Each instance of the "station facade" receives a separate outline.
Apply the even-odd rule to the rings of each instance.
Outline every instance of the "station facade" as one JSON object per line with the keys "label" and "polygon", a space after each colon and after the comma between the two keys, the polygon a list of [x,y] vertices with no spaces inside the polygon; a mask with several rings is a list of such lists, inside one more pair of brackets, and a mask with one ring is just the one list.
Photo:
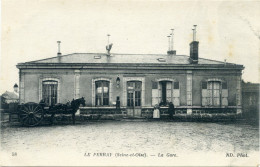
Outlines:
{"label": "station facade", "polygon": [[126,109],[128,115],[137,116],[141,116],[144,109],[152,109],[157,104],[161,106],[167,106],[169,102],[172,102],[176,108],[181,108],[184,114],[190,114],[207,110],[224,108],[228,113],[229,110],[238,114],[242,112],[241,105],[241,73],[244,68],[243,65],[234,64],[201,58],[198,55],[198,42],[194,41],[190,43],[190,55],[176,55],[176,50],[168,51],[167,54],[131,54],[97,53],[77,53],[65,55],[58,54],[56,57],[18,64],[20,81],[19,93],[20,103],[33,102],[39,103],[42,99],[49,105],[53,105],[57,103],[65,103],[73,99],[85,97],[86,103],[86,108],[114,108],[117,100],[120,101],[120,107]]}

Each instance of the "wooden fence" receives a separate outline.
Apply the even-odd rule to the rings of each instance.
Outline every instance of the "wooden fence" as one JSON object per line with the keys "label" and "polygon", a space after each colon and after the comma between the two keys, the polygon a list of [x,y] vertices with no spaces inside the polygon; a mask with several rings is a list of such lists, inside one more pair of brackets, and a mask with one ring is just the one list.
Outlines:
{"label": "wooden fence", "polygon": [[1,117],[1,123],[10,122],[14,122],[18,121],[18,112],[17,114],[18,110],[17,112],[18,103],[9,103],[9,104],[5,106],[0,109]]}

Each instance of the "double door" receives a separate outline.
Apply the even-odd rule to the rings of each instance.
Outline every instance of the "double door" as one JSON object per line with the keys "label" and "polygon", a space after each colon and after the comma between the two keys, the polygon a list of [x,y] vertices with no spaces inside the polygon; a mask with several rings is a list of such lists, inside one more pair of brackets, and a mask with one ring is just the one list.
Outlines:
{"label": "double door", "polygon": [[128,115],[130,115],[134,117],[140,117],[141,115],[141,106],[142,86],[142,82],[138,81],[128,81],[127,84],[127,111]]}

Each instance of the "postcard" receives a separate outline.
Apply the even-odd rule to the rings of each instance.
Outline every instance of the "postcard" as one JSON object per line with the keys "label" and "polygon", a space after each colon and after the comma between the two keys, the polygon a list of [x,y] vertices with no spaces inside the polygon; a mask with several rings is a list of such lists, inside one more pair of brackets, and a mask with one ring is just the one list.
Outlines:
{"label": "postcard", "polygon": [[1,137],[0,166],[7,166],[259,166],[259,96],[260,82],[259,78],[260,38],[260,1],[204,1],[200,0],[182,1],[171,0],[167,1],[95,0],[1,0],[1,88]]}

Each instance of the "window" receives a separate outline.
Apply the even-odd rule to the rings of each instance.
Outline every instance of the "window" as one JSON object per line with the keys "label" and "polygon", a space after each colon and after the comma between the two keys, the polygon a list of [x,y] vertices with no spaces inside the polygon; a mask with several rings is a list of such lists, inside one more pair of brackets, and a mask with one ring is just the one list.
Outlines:
{"label": "window", "polygon": [[51,80],[47,80],[42,82],[42,99],[44,100],[45,104],[50,105],[48,106],[55,105],[57,102],[57,90],[58,82],[56,81]]}
{"label": "window", "polygon": [[211,81],[209,82],[208,83],[208,93],[209,95],[207,101],[208,99],[208,105],[213,106],[220,106],[220,82],[216,81]]}
{"label": "window", "polygon": [[166,62],[166,59],[164,58],[158,58],[157,60],[160,62]]}
{"label": "window", "polygon": [[128,81],[127,84],[127,106],[131,107],[140,106],[141,106],[141,96],[142,86],[142,82],[138,81]]}
{"label": "window", "polygon": [[209,82],[203,81],[201,85],[202,91],[202,106],[216,106],[214,107],[223,106],[228,106],[228,95],[227,82],[215,81],[207,81]]}
{"label": "window", "polygon": [[96,105],[98,106],[109,105],[109,81],[105,81],[101,80],[102,81],[97,81],[95,82],[96,88]]}
{"label": "window", "polygon": [[101,59],[101,56],[100,55],[96,55],[95,54],[94,59]]}

